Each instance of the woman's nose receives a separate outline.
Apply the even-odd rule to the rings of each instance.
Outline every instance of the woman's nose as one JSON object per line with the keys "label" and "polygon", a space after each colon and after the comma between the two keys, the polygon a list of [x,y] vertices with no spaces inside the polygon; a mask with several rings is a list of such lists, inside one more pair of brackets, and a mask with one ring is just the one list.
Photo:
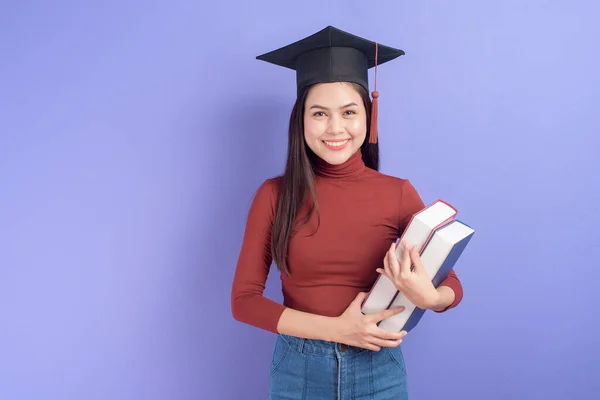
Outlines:
{"label": "woman's nose", "polygon": [[343,122],[340,117],[340,116],[336,115],[332,115],[329,120],[328,129],[328,133],[333,134],[338,134],[343,132]]}

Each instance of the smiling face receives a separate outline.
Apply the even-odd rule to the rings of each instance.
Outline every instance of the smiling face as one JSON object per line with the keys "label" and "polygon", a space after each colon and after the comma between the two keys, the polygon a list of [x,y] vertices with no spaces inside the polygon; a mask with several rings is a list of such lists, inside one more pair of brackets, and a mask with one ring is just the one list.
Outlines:
{"label": "smiling face", "polygon": [[315,85],[308,95],[305,103],[304,120],[304,137],[309,148],[318,156],[329,164],[338,165],[348,160],[355,152],[359,150],[366,137],[367,129],[367,116],[363,101],[360,95],[350,83],[335,82]]}

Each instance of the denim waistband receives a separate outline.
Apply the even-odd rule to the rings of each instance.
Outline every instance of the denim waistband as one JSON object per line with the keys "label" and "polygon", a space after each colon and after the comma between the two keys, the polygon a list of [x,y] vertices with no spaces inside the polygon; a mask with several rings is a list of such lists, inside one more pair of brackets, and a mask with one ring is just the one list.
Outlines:
{"label": "denim waistband", "polygon": [[322,355],[335,357],[344,356],[350,356],[360,354],[369,350],[359,347],[350,346],[334,342],[312,339],[307,339],[283,334],[279,334],[279,337],[290,345],[294,349],[300,353]]}

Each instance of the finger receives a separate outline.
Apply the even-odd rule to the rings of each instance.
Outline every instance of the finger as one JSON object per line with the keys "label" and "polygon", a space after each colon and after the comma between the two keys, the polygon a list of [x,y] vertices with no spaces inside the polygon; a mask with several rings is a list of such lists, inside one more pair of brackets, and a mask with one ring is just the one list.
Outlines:
{"label": "finger", "polygon": [[391,348],[396,347],[402,343],[402,338],[398,339],[385,339],[374,337],[373,337],[369,339],[371,343],[377,346],[382,347],[387,347]]}
{"label": "finger", "polygon": [[411,258],[410,257],[410,249],[411,249],[404,241],[403,245],[402,258],[401,257],[400,271],[403,275],[408,276],[410,273]]}
{"label": "finger", "polygon": [[405,307],[404,306],[400,306],[398,307],[394,307],[378,312],[379,313],[372,314],[372,320],[378,322],[398,314],[404,311]]}
{"label": "finger", "polygon": [[349,345],[360,348],[367,349],[373,351],[378,351],[380,350],[380,346],[378,346],[371,341],[369,337],[365,337],[358,343]]}
{"label": "finger", "polygon": [[388,274],[385,269],[379,268],[377,268],[376,271],[377,272],[382,275],[386,276],[388,279],[393,280],[393,277]]}
{"label": "finger", "polygon": [[398,276],[400,272],[400,267],[396,254],[396,245],[394,242],[388,252],[386,259],[387,258],[390,268],[390,269],[394,275],[394,276]]}
{"label": "finger", "polygon": [[364,345],[363,347],[367,349],[375,352],[379,352],[381,349],[380,347],[369,343],[369,344]]}
{"label": "finger", "polygon": [[405,331],[396,332],[387,330],[382,328],[377,327],[372,331],[372,335],[375,337],[386,340],[400,340],[404,338],[407,334],[407,332]]}
{"label": "finger", "polygon": [[354,306],[360,306],[366,298],[368,294],[367,292],[359,292],[354,299],[351,304]]}
{"label": "finger", "polygon": [[389,259],[388,258],[387,253],[386,256],[384,258],[384,269],[386,273],[386,274],[393,282],[395,274],[394,273],[390,267]]}
{"label": "finger", "polygon": [[422,271],[423,265],[420,259],[419,250],[418,252],[417,246],[415,246],[411,249],[410,254],[410,256],[413,267],[413,270],[418,273]]}

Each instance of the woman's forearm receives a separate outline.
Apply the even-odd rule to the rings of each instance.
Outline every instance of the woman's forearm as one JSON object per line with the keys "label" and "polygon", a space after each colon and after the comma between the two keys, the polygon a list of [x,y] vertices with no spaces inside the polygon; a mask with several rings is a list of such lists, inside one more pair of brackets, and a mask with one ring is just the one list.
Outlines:
{"label": "woman's forearm", "polygon": [[438,295],[437,300],[431,309],[435,311],[443,311],[453,303],[455,299],[455,293],[450,287],[446,286],[440,286],[436,289]]}
{"label": "woman's forearm", "polygon": [[324,316],[298,311],[290,308],[286,308],[281,315],[277,327],[278,332],[282,334],[309,339],[315,339],[329,341],[335,341],[336,323],[336,318]]}

